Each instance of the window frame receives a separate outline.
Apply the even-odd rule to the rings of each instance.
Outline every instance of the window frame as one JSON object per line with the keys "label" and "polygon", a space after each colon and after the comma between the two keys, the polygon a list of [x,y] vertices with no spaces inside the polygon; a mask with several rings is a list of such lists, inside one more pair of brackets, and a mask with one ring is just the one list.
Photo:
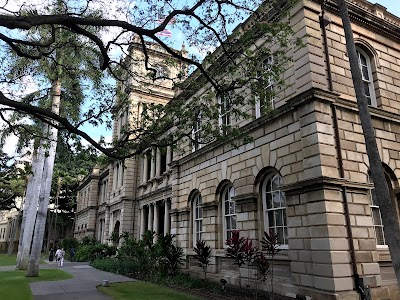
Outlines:
{"label": "window frame", "polygon": [[204,146],[200,143],[201,131],[201,123],[202,117],[201,112],[197,112],[196,115],[195,119],[193,123],[192,130],[192,152],[194,152],[202,148]]}
{"label": "window frame", "polygon": [[[283,182],[283,179],[279,172],[272,172],[266,176],[262,182],[261,189],[261,194],[263,221],[263,227],[264,231],[268,232],[272,229],[276,234],[278,229],[279,228],[283,228],[283,234],[282,238],[284,242],[280,244],[279,248],[284,249],[288,249],[288,244],[289,240],[288,235],[287,216],[286,211],[286,199],[285,194],[280,188]],[[283,195],[284,202],[284,206],[268,208],[267,201],[267,194],[271,194],[271,202],[273,205],[273,198],[272,193],[279,193],[279,195]],[[275,215],[276,211],[283,211],[283,215],[282,218],[283,224],[277,225],[276,219]],[[269,213],[274,212],[274,226],[270,226]],[[278,176],[278,182],[277,189],[273,190],[273,179]],[[268,184],[272,188],[267,190]]]}
{"label": "window frame", "polygon": [[[385,236],[384,231],[384,227],[382,223],[382,218],[380,208],[379,206],[374,199],[376,198],[375,190],[374,186],[370,191],[369,193],[370,197],[370,205],[372,222],[372,226],[374,230],[375,239],[377,248],[383,248],[387,249],[388,247]],[[376,229],[378,227],[380,228],[382,232],[383,244],[378,243],[378,241]],[[375,220],[374,215],[374,210],[378,212],[379,220]],[[368,172],[368,182],[373,184],[372,180],[371,182],[370,172]]]}
{"label": "window frame", "polygon": [[[358,62],[359,67],[361,72],[362,78],[363,83],[367,83],[368,87],[369,97],[366,93],[367,100],[370,99],[370,103],[368,103],[368,105],[373,107],[377,107],[377,101],[375,91],[374,82],[372,72],[372,67],[370,55],[369,55],[363,50],[359,47],[356,47],[357,56]],[[367,74],[369,78],[368,79],[364,78],[363,67],[367,67]],[[367,65],[363,65],[361,61],[361,56],[365,59]]]}
{"label": "window frame", "polygon": [[[203,213],[202,202],[202,198],[200,193],[198,193],[193,197],[192,204],[192,215],[193,219],[192,226],[192,237],[193,247],[195,247],[197,242],[197,241],[202,239],[203,232]],[[197,230],[197,229],[199,225],[200,230]]]}
{"label": "window frame", "polygon": [[[231,234],[228,234],[235,230],[237,230],[237,219],[236,202],[232,199],[235,195],[235,190],[233,186],[234,185],[227,185],[223,190],[222,194],[221,195],[221,213],[222,219],[223,239],[223,243],[224,247],[226,247],[225,242],[228,238],[231,238]],[[229,208],[230,208],[233,203],[234,212],[233,213],[227,212],[226,211],[226,202],[230,203],[228,204]],[[227,228],[228,218],[230,221],[230,229]],[[233,218],[235,221],[235,225],[233,229],[232,222]]]}
{"label": "window frame", "polygon": [[219,114],[219,126],[222,133],[224,131],[223,127],[226,126],[231,126],[232,122],[231,114],[232,110],[232,104],[229,98],[229,95],[225,93],[225,94],[220,95],[218,96]]}
{"label": "window frame", "polygon": [[[269,102],[271,109],[275,109],[275,97],[273,97],[273,96],[268,99],[263,100],[264,104],[262,105],[261,106],[261,101],[259,97],[256,100],[255,104],[256,118],[258,118],[266,114],[262,110]],[[262,63],[261,68],[263,71],[270,71],[272,70],[271,66],[273,65],[274,61],[274,59],[272,55],[264,59]],[[267,85],[262,87],[265,90],[269,89],[272,93],[274,89],[274,83],[273,76],[268,75],[267,80]],[[260,80],[262,76],[257,76],[257,80]]]}

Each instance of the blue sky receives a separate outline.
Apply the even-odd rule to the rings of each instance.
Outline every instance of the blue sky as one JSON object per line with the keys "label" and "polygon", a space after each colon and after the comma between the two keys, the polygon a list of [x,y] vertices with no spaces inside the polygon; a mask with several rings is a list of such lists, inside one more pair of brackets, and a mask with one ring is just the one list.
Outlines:
{"label": "blue sky", "polygon": [[389,12],[399,17],[400,17],[400,4],[399,0],[374,0],[376,1],[367,0],[372,3],[377,3],[381,5],[386,7],[388,12]]}

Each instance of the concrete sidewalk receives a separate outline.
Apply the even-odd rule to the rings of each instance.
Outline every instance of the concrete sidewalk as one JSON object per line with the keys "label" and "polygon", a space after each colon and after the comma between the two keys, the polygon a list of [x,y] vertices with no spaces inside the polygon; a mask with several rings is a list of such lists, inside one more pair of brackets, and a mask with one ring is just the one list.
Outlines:
{"label": "concrete sidewalk", "polygon": [[40,268],[58,268],[68,273],[72,274],[75,278],[60,281],[42,282],[31,283],[30,287],[35,300],[70,300],[74,299],[97,300],[111,300],[113,299],[103,294],[96,289],[97,286],[102,284],[103,280],[107,280],[111,283],[116,282],[121,282],[134,281],[136,280],[123,276],[98,270],[88,265],[88,263],[64,262],[64,267],[57,267],[57,263],[53,262],[46,265],[41,265]]}

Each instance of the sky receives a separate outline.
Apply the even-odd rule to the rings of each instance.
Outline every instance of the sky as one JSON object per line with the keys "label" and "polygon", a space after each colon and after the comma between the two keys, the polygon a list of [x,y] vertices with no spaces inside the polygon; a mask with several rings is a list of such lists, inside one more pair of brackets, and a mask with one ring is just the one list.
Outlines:
{"label": "sky", "polygon": [[[399,17],[400,17],[400,5],[399,0],[377,0],[373,1],[368,1],[372,3],[377,3],[387,8],[387,11]],[[95,138],[99,138],[101,136],[106,136],[109,141],[112,133],[104,128],[92,128],[89,126],[85,126],[81,129],[84,129],[90,135]],[[169,28],[172,32],[173,36],[170,38],[164,38],[167,39],[171,39],[173,41],[174,47],[179,49],[185,41],[184,35],[178,30],[174,29],[174,26],[170,26]],[[52,1],[50,0],[32,0],[28,1],[22,0],[14,0],[14,1],[7,2],[14,7],[19,7],[20,4],[25,2],[30,4],[36,2],[42,4],[47,1]],[[109,1],[117,4],[109,6],[111,8],[109,13],[111,14],[118,13],[118,7],[123,7],[122,2],[123,4],[124,0],[111,0]],[[4,150],[9,153],[14,151],[12,151],[16,142],[16,137],[11,137],[9,142]],[[204,53],[200,53],[197,48],[191,47],[187,47],[191,53],[196,53],[204,57]],[[0,6],[3,2],[6,0],[0,0]],[[102,0],[96,0],[100,3]],[[135,1],[131,3],[134,5]],[[122,18],[124,17],[122,14]]]}

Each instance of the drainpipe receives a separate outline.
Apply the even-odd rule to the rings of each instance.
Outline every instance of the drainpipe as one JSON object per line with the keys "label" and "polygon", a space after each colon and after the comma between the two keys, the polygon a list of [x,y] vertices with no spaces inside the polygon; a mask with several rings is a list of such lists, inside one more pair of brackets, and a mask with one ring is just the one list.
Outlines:
{"label": "drainpipe", "polygon": [[[347,194],[347,186],[341,186],[344,206],[344,210],[346,223],[347,233],[349,240],[350,255],[351,255],[352,270],[354,275],[354,284],[359,295],[361,300],[366,299],[366,295],[363,283],[357,270],[357,262],[355,254],[353,235],[351,225],[349,208]],[[324,51],[327,71],[328,87],[329,91],[333,91],[331,68],[329,58],[329,50],[326,31],[326,27],[330,22],[329,18],[325,14],[325,2],[324,0],[321,9],[321,15],[319,19],[321,28],[324,47]],[[339,136],[339,132],[337,114],[336,106],[333,104],[331,104],[334,132],[334,137],[337,148],[338,166],[339,170],[340,178],[345,179],[344,172],[341,144]]]}

